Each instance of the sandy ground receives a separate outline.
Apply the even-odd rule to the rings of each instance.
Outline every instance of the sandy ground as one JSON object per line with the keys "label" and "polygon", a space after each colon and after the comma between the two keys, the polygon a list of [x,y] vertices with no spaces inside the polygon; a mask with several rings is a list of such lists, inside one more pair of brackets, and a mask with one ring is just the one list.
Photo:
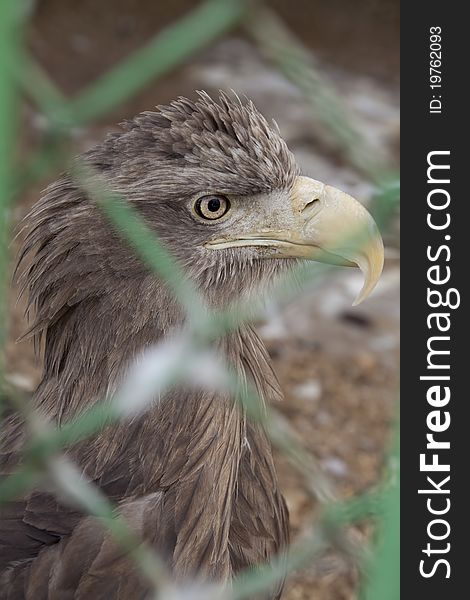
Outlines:
{"label": "sandy ground", "polygon": [[[373,296],[357,309],[350,306],[361,281],[355,272],[338,269],[319,286],[309,290],[285,308],[269,305],[266,318],[257,324],[275,364],[286,397],[277,409],[286,417],[304,446],[312,453],[342,499],[368,489],[380,480],[397,397],[399,337],[399,253],[395,230],[387,238],[387,260],[384,275]],[[120,119],[182,94],[192,95],[195,89],[231,88],[252,98],[265,115],[276,118],[282,132],[306,174],[342,188],[367,202],[373,190],[368,182],[321,144],[316,134],[315,119],[299,92],[262,58],[248,40],[235,33],[202,52],[175,73],[155,83],[95,125],[75,131],[73,151],[88,148]],[[324,20],[336,5],[341,17],[316,37],[310,36],[304,20],[287,13],[291,25],[298,25],[300,35],[318,49],[321,72],[340,93],[354,121],[377,150],[392,163],[397,162],[398,110],[396,59],[396,10],[394,2],[378,2],[384,11],[367,12],[362,2],[350,24],[351,35],[344,41],[349,50],[339,50],[333,40],[345,31],[344,2],[321,3]],[[115,1],[113,18],[95,3],[63,1],[44,0],[38,4],[29,37],[33,52],[52,76],[70,95],[132,49],[191,3],[176,2],[173,11],[154,8],[159,3]],[[289,579],[284,597],[288,600],[342,600],[356,598],[356,573],[338,558],[329,556]],[[7,347],[8,377],[12,385],[30,392],[38,381],[40,369],[28,344],[13,342],[25,328],[22,303],[15,304],[16,289],[12,289],[11,336]],[[301,479],[282,456],[277,456],[281,485],[289,507],[294,537],[301,536],[316,516],[318,506],[308,497]],[[28,104],[23,107],[23,129],[22,152],[27,153],[41,137],[45,123],[35,108]],[[28,190],[15,207],[15,221],[19,221],[53,175]],[[371,33],[369,42],[376,54],[375,59],[362,48],[364,27]],[[357,61],[350,59],[355,47]],[[277,2],[286,13],[286,3]]]}

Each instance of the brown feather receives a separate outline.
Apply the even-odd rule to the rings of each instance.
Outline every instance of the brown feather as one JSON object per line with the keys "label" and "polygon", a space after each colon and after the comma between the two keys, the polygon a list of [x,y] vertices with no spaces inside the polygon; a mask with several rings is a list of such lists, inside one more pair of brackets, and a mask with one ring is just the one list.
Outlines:
{"label": "brown feather", "polygon": [[[261,564],[287,545],[289,516],[278,486],[270,444],[261,426],[250,423],[230,395],[177,387],[139,418],[103,430],[98,435],[67,450],[89,479],[116,503],[133,528],[163,556],[176,577],[227,581],[240,570]],[[130,363],[147,347],[163,339],[184,324],[184,315],[163,282],[155,278],[107,223],[99,210],[68,174],[50,186],[26,219],[27,232],[20,258],[24,293],[29,294],[30,334],[44,344],[44,374],[34,398],[34,406],[50,421],[61,424],[116,389]],[[185,204],[198,192],[235,194],[245,202],[254,203],[258,195],[290,190],[299,169],[277,130],[271,128],[253,106],[222,94],[217,103],[203,92],[196,102],[182,98],[155,112],[142,113],[83,157],[106,178],[111,188],[124,195],[159,235],[211,306],[220,306],[253,292],[289,265],[287,261],[261,261],[249,249],[227,250],[210,256],[202,250],[209,228],[190,217]],[[39,489],[0,508],[0,599],[28,598],[69,599],[100,598],[131,599],[144,597],[147,588],[132,562],[97,522]],[[252,382],[265,403],[277,401],[282,395],[265,348],[251,327],[244,326],[216,342],[216,347],[243,380]],[[12,473],[18,466],[27,434],[19,416],[8,416],[0,449],[1,474]],[[265,596],[279,598],[282,586]]]}

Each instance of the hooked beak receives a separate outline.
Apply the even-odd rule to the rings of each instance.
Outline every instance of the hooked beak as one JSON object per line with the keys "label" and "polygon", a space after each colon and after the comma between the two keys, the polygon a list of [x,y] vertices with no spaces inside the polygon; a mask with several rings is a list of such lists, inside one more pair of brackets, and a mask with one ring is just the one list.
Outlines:
{"label": "hooked beak", "polygon": [[291,209],[283,212],[282,219],[274,227],[248,233],[236,238],[220,238],[206,244],[207,248],[217,249],[252,246],[269,248],[271,252],[266,256],[276,258],[300,258],[344,266],[358,266],[364,274],[364,284],[353,305],[359,304],[371,293],[381,275],[384,259],[384,249],[382,239],[373,218],[361,204],[349,195],[337,189],[307,177],[298,177],[290,196]]}

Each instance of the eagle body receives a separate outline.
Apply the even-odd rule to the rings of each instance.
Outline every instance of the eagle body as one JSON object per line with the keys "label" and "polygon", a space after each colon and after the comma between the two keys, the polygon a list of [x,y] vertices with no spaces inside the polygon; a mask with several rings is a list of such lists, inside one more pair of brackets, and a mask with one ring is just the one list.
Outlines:
{"label": "eagle body", "polygon": [[[344,264],[357,264],[367,273],[367,293],[379,275],[380,245],[367,212],[344,193],[299,175],[298,167],[275,125],[271,127],[251,103],[221,94],[216,102],[203,92],[196,101],[183,98],[133,119],[79,159],[105,180],[110,189],[125,198],[163,242],[211,309],[227,308],[232,301],[247,301],[302,259],[344,258]],[[104,428],[100,433],[67,449],[67,455],[114,504],[133,530],[159,554],[176,581],[228,582],[239,572],[264,563],[285,549],[289,539],[287,508],[278,487],[271,446],[262,425],[251,421],[230,393],[180,385],[171,389],[142,415]],[[43,376],[33,399],[33,408],[49,422],[60,426],[118,389],[132,363],[148,348],[172,336],[187,325],[187,316],[167,284],[152,273],[110,224],[78,180],[67,173],[49,187],[27,217],[25,239],[19,262],[32,323],[29,331],[44,354]],[[16,500],[0,505],[0,600],[137,599],[150,597],[150,587],[133,562],[96,518],[87,516],[55,495],[45,482]],[[283,397],[266,349],[252,327],[246,324],[214,341],[214,349],[244,382],[252,383],[266,406]],[[0,471],[4,476],[17,470],[29,434],[22,418],[14,413],[5,419],[0,447]],[[353,256],[349,248],[335,248],[332,233],[358,221],[367,221],[368,246]],[[281,596],[282,583],[263,597],[272,600]]]}
{"label": "eagle body", "polygon": [[[122,514],[143,539],[149,542],[179,579],[201,578],[225,582],[240,570],[266,561],[286,544],[288,539],[288,519],[285,504],[279,491],[269,443],[260,426],[251,423],[231,398],[206,392],[175,389],[158,405],[136,420],[106,429],[93,439],[80,444],[68,452],[90,479],[119,506]],[[28,497],[7,506],[1,530],[0,564],[5,565],[2,590],[9,590],[5,598],[36,598],[38,589],[47,590],[47,598],[142,598],[148,587],[130,559],[123,556],[122,550],[95,520],[60,504],[51,494],[35,492]],[[278,400],[280,390],[261,341],[251,328],[246,327],[224,339],[219,345],[240,375],[258,382],[260,395],[267,401]],[[12,429],[12,445],[17,447],[24,430],[18,421]],[[14,463],[14,451],[5,461]]]}

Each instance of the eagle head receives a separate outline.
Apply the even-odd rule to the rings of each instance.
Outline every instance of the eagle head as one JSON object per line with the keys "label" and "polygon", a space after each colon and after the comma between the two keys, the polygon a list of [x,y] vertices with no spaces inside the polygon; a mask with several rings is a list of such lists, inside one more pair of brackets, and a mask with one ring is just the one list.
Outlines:
{"label": "eagle head", "polygon": [[[82,158],[103,177],[111,189],[121,195],[140,213],[211,304],[222,305],[252,292],[300,259],[307,259],[359,267],[364,272],[365,282],[357,301],[367,297],[379,278],[383,263],[383,243],[373,219],[362,205],[347,194],[326,184],[301,175],[295,160],[274,123],[270,125],[251,102],[221,93],[216,101],[202,91],[196,100],[181,98],[152,112],[145,112],[122,124],[122,131],[110,133],[104,141],[87,152]],[[115,294],[125,302],[127,289],[134,290],[150,280],[146,268],[111,227],[92,200],[71,176],[65,175],[48,188],[29,216],[30,229],[24,247],[24,255],[35,251],[27,282],[31,299],[39,309],[48,313],[56,308],[55,295],[70,306],[86,297]],[[51,316],[44,315],[42,322],[45,327]]]}

